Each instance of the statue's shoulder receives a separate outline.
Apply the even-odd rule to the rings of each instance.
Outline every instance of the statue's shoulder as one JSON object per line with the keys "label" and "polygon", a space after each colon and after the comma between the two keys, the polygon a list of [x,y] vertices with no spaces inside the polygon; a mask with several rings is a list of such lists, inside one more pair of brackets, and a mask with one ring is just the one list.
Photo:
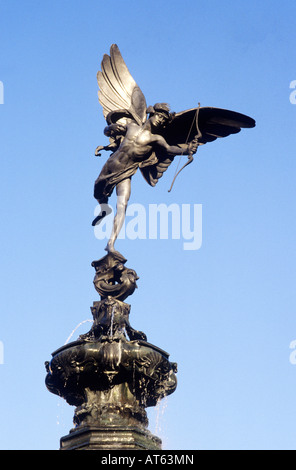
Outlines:
{"label": "statue's shoulder", "polygon": [[126,136],[131,137],[135,136],[138,132],[139,133],[142,128],[142,126],[140,126],[136,123],[135,122],[131,122],[127,124],[126,129]]}

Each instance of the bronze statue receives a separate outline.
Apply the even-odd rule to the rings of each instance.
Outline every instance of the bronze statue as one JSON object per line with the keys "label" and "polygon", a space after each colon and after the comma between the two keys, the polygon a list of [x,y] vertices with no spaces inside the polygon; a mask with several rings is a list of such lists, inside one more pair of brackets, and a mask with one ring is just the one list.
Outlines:
{"label": "bronze statue", "polygon": [[[110,50],[110,56],[104,55],[101,65],[102,70],[98,72],[97,76],[99,88],[99,101],[103,108],[103,114],[108,124],[103,133],[109,137],[110,144],[106,146],[99,146],[96,150],[96,155],[100,155],[100,150],[109,150],[113,152],[103,167],[100,174],[95,183],[94,195],[101,207],[101,211],[91,225],[96,226],[111,210],[107,202],[115,187],[117,196],[116,214],[114,219],[112,233],[106,248],[107,252],[114,252],[114,244],[122,227],[131,191],[131,179],[139,167],[144,179],[154,187],[177,155],[188,155],[188,160],[181,170],[187,165],[193,161],[193,155],[197,150],[198,146],[215,140],[219,137],[223,137],[240,132],[241,128],[250,128],[255,126],[255,122],[252,118],[236,112],[212,107],[198,107],[178,113],[171,113],[169,107],[166,103],[158,103],[147,108],[145,97],[131,75],[121,55],[117,45],[113,44]],[[172,187],[178,172],[173,180]]]}
{"label": "bronze statue", "polygon": [[[147,429],[148,423],[146,408],[157,405],[161,399],[173,393],[177,386],[177,363],[170,361],[168,353],[148,342],[145,333],[132,327],[129,318],[131,306],[125,301],[137,288],[138,274],[125,266],[127,259],[114,249],[114,243],[123,224],[131,190],[131,179],[139,167],[146,181],[152,186],[156,184],[177,155],[187,155],[188,159],[183,168],[191,162],[198,146],[238,132],[244,127],[255,127],[255,121],[247,116],[227,110],[200,106],[178,113],[171,113],[168,104],[158,103],[147,108],[144,96],[130,74],[116,45],[112,45],[110,55],[105,55],[102,62],[102,70],[98,72],[99,98],[107,123],[104,133],[110,140],[109,145],[97,147],[96,156],[104,149],[112,152],[95,183],[94,195],[101,206],[101,211],[92,224],[96,225],[111,211],[107,201],[115,188],[117,195],[117,210],[110,239],[106,248],[108,253],[102,258],[91,263],[95,269],[94,286],[101,298],[90,307],[94,321],[89,332],[80,336],[77,340],[62,346],[53,353],[51,360],[46,362],[46,385],[49,391],[63,398],[71,405],[76,407],[73,420],[75,426],[68,435],[61,438],[60,449],[71,450],[161,450],[161,440]],[[171,188],[179,171],[172,182]]]}

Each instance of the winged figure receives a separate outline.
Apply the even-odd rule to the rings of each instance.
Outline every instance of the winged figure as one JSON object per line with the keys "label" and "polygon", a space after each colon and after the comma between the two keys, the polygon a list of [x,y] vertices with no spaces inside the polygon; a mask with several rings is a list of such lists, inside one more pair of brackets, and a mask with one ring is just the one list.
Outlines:
{"label": "winged figure", "polygon": [[110,49],[110,55],[105,54],[101,63],[101,69],[97,75],[99,90],[98,95],[107,124],[104,130],[104,134],[109,137],[109,145],[97,147],[95,154],[99,155],[102,150],[112,151],[95,182],[94,195],[101,207],[101,212],[93,221],[92,226],[99,224],[103,218],[112,211],[107,201],[116,188],[117,199],[116,214],[114,219],[112,232],[106,248],[107,252],[115,252],[114,244],[122,227],[131,191],[131,178],[139,168],[144,178],[150,186],[155,186],[178,154],[189,157],[184,167],[193,161],[193,155],[199,146],[223,137],[240,132],[241,128],[251,128],[255,126],[255,121],[248,116],[228,110],[211,107],[197,107],[177,113],[172,113],[167,103],[157,103],[153,106],[147,107],[145,96],[131,75],[122,57],[117,45],[113,44]]}

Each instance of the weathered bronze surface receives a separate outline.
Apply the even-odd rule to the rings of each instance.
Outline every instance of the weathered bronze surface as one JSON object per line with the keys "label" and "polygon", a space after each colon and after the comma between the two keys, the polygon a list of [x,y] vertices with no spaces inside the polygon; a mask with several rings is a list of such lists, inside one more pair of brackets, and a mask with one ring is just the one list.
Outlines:
{"label": "weathered bronze surface", "polygon": [[131,75],[121,55],[117,45],[113,44],[110,50],[110,55],[105,54],[101,64],[101,70],[97,75],[99,90],[99,101],[102,106],[107,125],[104,132],[110,141],[109,145],[97,147],[95,154],[100,155],[101,150],[113,151],[103,167],[95,183],[94,196],[101,206],[101,212],[93,221],[93,225],[100,223],[103,218],[111,212],[108,201],[115,187],[117,196],[117,212],[115,216],[111,235],[106,248],[108,252],[114,251],[114,244],[123,225],[126,211],[131,192],[131,179],[139,167],[144,179],[154,187],[177,155],[188,155],[188,160],[181,170],[193,161],[193,155],[199,146],[223,137],[240,132],[241,128],[251,128],[255,126],[255,121],[248,116],[228,110],[210,107],[199,107],[176,113],[171,113],[169,107],[166,103],[157,103],[153,106],[147,107],[145,96]]}

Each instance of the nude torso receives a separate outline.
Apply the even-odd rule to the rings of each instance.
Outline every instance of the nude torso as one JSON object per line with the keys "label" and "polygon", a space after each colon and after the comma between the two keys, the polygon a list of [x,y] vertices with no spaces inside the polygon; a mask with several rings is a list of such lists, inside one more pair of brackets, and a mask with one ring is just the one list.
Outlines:
{"label": "nude torso", "polygon": [[156,140],[156,136],[146,129],[133,123],[128,126],[125,137],[118,150],[114,154],[110,156],[102,170],[105,173],[114,173],[123,169],[134,163],[140,163],[145,160],[151,155],[153,148],[153,144]]}

